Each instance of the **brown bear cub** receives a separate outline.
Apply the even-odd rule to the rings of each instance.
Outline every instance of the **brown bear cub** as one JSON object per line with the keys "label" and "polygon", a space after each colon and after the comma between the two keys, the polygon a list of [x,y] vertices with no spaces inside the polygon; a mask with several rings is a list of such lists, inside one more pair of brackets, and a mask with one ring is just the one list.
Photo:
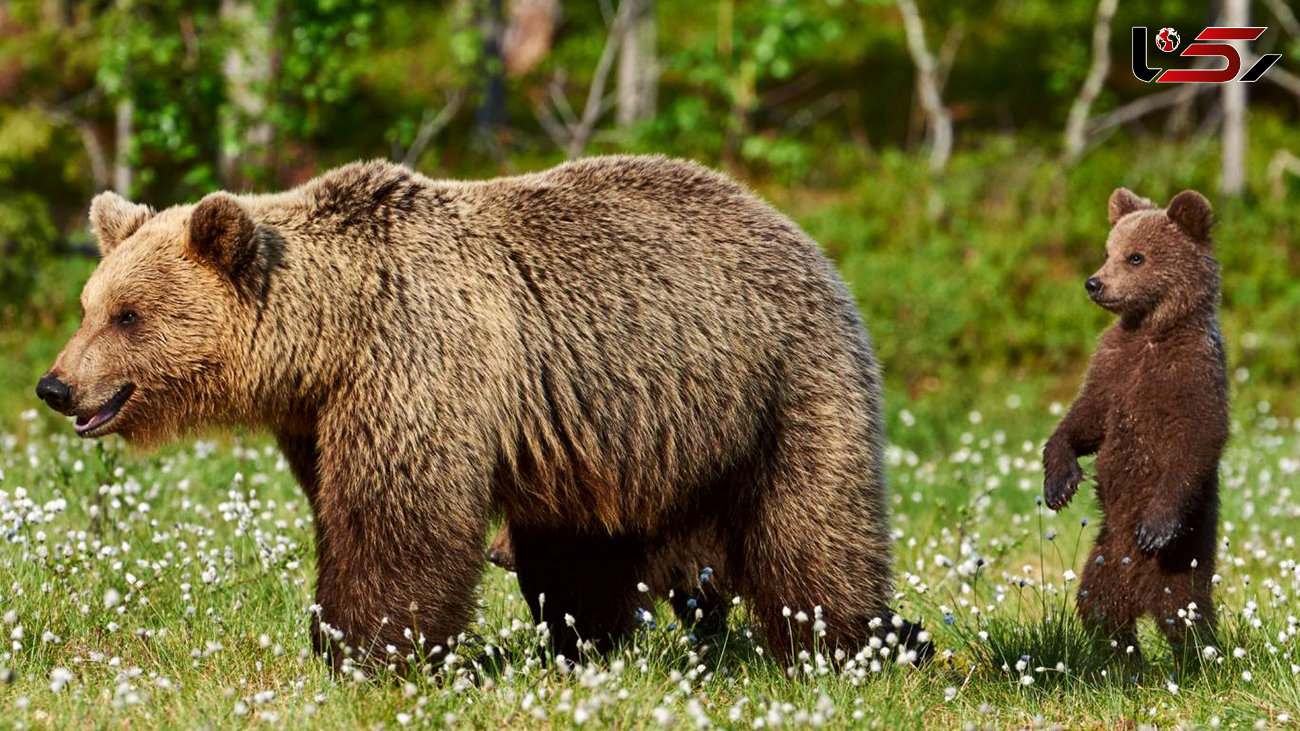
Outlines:
{"label": "brown bear cub", "polygon": [[[468,625],[483,566],[483,542],[494,516],[509,524],[520,586],[537,621],[548,622],[556,649],[572,658],[583,640],[605,649],[637,628],[643,578],[668,570],[664,593],[705,557],[758,618],[770,651],[785,658],[824,631],[820,647],[854,653],[892,616],[893,583],[879,370],[854,300],[814,240],[738,183],[691,163],[650,156],[578,160],[541,173],[476,182],[436,181],[385,161],[347,165],[279,195],[219,194],[159,212],[106,193],[94,199],[90,216],[104,256],[82,292],[83,321],[36,390],[50,406],[77,418],[76,431],[87,438],[117,433],[136,443],[152,444],[207,425],[245,424],[272,431],[311,504],[317,526],[316,646],[341,666],[347,656],[401,666],[410,652],[434,656]],[[817,612],[824,621],[790,622],[788,612]],[[692,536],[709,536],[703,555],[692,549]]]}
{"label": "brown bear cub", "polygon": [[1100,339],[1081,393],[1048,441],[1043,452],[1046,504],[1055,511],[1066,507],[1083,477],[1077,457],[1096,453],[1095,472],[1103,525],[1085,566],[1079,589],[1079,610],[1087,628],[1137,657],[1136,620],[1151,614],[1178,656],[1212,636],[1214,613],[1211,594],[1215,560],[1218,501],[1218,465],[1229,430],[1224,348],[1216,313],[1219,296],[1219,268],[1210,243],[1211,207],[1203,195],[1190,191],[1178,194],[1163,211],[1126,189],[1118,189],[1109,198],[1109,218],[1113,228],[1107,243],[1105,265],[1085,283],[1090,299],[1119,317]]}

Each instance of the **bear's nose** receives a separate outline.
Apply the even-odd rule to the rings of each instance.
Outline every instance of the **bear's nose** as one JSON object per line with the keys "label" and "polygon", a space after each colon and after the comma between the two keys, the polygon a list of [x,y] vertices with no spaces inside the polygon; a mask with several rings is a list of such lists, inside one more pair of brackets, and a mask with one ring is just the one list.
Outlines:
{"label": "bear's nose", "polygon": [[59,379],[52,373],[48,373],[39,380],[36,389],[36,395],[48,405],[55,410],[65,414],[71,409],[71,402],[72,390],[70,386]]}
{"label": "bear's nose", "polygon": [[1092,277],[1085,281],[1085,287],[1089,295],[1094,297],[1101,293],[1104,288],[1104,285],[1100,279],[1096,277]]}

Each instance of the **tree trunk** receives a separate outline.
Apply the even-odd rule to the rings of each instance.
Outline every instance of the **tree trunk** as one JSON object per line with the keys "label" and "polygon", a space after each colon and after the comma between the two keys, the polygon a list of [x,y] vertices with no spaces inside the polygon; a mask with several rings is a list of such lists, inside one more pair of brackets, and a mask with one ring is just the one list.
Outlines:
{"label": "tree trunk", "polygon": [[240,167],[246,164],[262,166],[268,162],[273,139],[273,128],[268,118],[268,98],[274,65],[273,58],[274,23],[264,23],[258,16],[256,5],[248,0],[221,0],[220,18],[235,29],[238,41],[227,51],[223,66],[228,102],[220,111],[221,143],[219,154],[219,172],[226,187],[237,187],[242,183]]}
{"label": "tree trunk", "polygon": [[71,21],[68,3],[64,0],[43,0],[41,5],[42,17],[43,22],[50,28],[62,29],[69,25]]}
{"label": "tree trunk", "polygon": [[486,14],[480,19],[483,41],[483,59],[481,68],[483,88],[481,100],[476,117],[477,132],[488,140],[490,146],[496,151],[496,131],[506,122],[505,91],[505,61],[503,53],[503,43],[505,27],[503,0],[486,0]]}
{"label": "tree trunk", "polygon": [[630,4],[629,15],[631,25],[624,37],[620,52],[617,86],[617,104],[616,119],[619,126],[624,127],[653,116],[656,103],[658,72],[656,54],[656,9],[654,0],[623,0]]}
{"label": "tree trunk", "polygon": [[115,113],[115,141],[113,171],[113,190],[126,198],[130,196],[133,179],[133,169],[130,158],[133,134],[133,101],[129,96],[125,96],[116,102]]}
{"label": "tree trunk", "polygon": [[533,71],[548,55],[553,45],[555,31],[560,19],[560,0],[510,0],[508,7],[509,20],[502,41],[507,77],[516,78]]}
{"label": "tree trunk", "polygon": [[1110,55],[1109,44],[1113,19],[1119,0],[1101,0],[1098,5],[1093,29],[1092,44],[1092,64],[1087,77],[1070,111],[1064,138],[1065,157],[1067,162],[1076,162],[1086,147],[1088,123],[1091,107],[1101,90],[1110,66]]}
{"label": "tree trunk", "polygon": [[[1222,167],[1220,190],[1224,195],[1239,195],[1245,188],[1245,159],[1247,144],[1247,132],[1246,125],[1248,84],[1237,82],[1229,82],[1222,85],[1222,102],[1224,114],[1222,140]],[[1223,25],[1233,27],[1244,27],[1249,25],[1249,0],[1224,0]],[[1244,41],[1231,41],[1242,59],[1249,59],[1249,54]]]}
{"label": "tree trunk", "polygon": [[574,129],[566,152],[569,160],[581,156],[604,109],[605,89],[609,75],[612,69],[616,53],[629,34],[631,19],[630,13],[632,0],[624,0],[619,5],[596,66],[581,117]]}
{"label": "tree trunk", "polygon": [[909,51],[916,68],[916,87],[928,121],[930,134],[930,168],[933,173],[942,172],[951,154],[953,135],[951,116],[942,101],[935,59],[927,47],[922,20],[914,0],[896,0],[903,18]]}

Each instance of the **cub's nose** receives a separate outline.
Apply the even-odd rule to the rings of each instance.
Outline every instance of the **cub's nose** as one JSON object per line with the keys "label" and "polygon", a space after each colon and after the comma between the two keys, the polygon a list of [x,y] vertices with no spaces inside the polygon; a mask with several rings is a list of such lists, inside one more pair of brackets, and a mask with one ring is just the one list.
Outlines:
{"label": "cub's nose", "polygon": [[39,380],[36,389],[36,395],[50,407],[62,413],[68,413],[71,409],[72,388],[58,378],[52,373],[48,373]]}
{"label": "cub's nose", "polygon": [[1085,287],[1089,295],[1094,297],[1100,294],[1104,288],[1104,285],[1100,279],[1096,277],[1092,277],[1085,281]]}

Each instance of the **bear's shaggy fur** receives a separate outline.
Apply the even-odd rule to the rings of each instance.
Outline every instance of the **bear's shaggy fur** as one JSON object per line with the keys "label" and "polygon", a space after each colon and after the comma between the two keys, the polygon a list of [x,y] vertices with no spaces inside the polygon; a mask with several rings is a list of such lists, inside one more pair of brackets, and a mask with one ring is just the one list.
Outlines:
{"label": "bear's shaggy fur", "polygon": [[1083,477],[1077,457],[1096,453],[1097,494],[1105,520],[1085,566],[1079,590],[1079,608],[1087,626],[1122,649],[1137,648],[1135,621],[1143,615],[1152,615],[1177,652],[1183,652],[1192,633],[1213,630],[1211,590],[1214,571],[1218,504],[1218,464],[1228,433],[1228,407],[1224,349],[1216,314],[1219,293],[1219,270],[1209,237],[1212,218],[1209,202],[1197,192],[1181,192],[1164,211],[1121,188],[1109,199],[1111,230],[1105,265],[1087,282],[1091,299],[1120,318],[1101,338],[1081,393],[1044,447],[1045,501],[1055,511],[1067,505]]}
{"label": "bear's shaggy fur", "polygon": [[693,164],[659,158],[616,157],[577,161],[539,174],[477,182],[435,181],[383,161],[345,166],[286,193],[253,197],[220,193],[157,213],[105,193],[91,211],[105,256],[84,290],[85,319],[49,373],[73,389],[66,411],[77,414],[86,437],[114,432],[150,444],[206,423],[260,425],[272,430],[312,505],[317,524],[319,647],[414,649],[403,631],[415,624],[431,649],[465,629],[483,564],[482,542],[495,513],[509,521],[520,583],[536,618],[550,623],[558,650],[572,654],[580,637],[604,648],[634,628],[638,577],[683,538],[712,531],[729,586],[750,601],[772,651],[784,656],[811,641],[814,622],[791,623],[782,609],[825,612],[825,647],[856,650],[891,600],[891,546],[883,462],[880,378],[868,338],[851,297],[813,240],[735,182]]}

